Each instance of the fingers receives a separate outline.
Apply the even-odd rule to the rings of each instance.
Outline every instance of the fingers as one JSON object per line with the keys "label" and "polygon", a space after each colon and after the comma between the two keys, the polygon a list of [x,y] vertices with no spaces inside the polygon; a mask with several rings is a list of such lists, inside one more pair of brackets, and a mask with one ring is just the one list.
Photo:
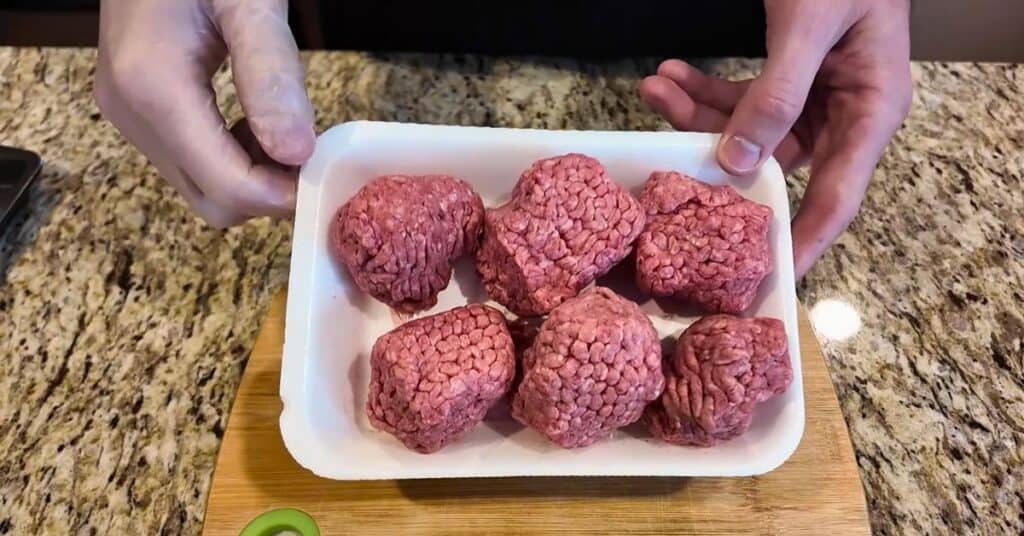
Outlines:
{"label": "fingers", "polygon": [[641,82],[640,91],[641,98],[676,129],[683,131],[720,132],[729,119],[724,113],[708,105],[695,102],[681,87],[671,80],[663,76],[651,76],[646,78]]}
{"label": "fingers", "polygon": [[710,76],[681,60],[675,59],[670,59],[661,63],[657,70],[658,75],[665,77],[672,81],[682,89],[695,101],[711,107],[727,115],[731,114],[737,103],[747,91],[750,80],[738,81],[730,81],[714,76]]}
{"label": "fingers", "polygon": [[250,217],[233,210],[230,206],[221,205],[205,195],[192,179],[171,159],[171,155],[163,149],[160,137],[149,129],[144,120],[125,108],[120,108],[117,113],[111,115],[110,119],[118,125],[123,135],[143,153],[147,156],[157,171],[184,199],[191,209],[213,227],[223,229],[243,222]]}
{"label": "fingers", "polygon": [[[255,216],[285,216],[294,212],[295,172],[271,163],[261,151],[252,151],[258,157],[255,162],[248,152],[226,129],[210,84],[210,76],[222,62],[226,53],[225,41],[212,22],[211,4],[197,0],[167,0],[147,2],[104,2],[101,10],[100,51],[96,72],[95,94],[101,111],[122,133],[146,155],[165,179],[178,190],[195,211],[214,226],[225,227]],[[294,65],[283,67],[285,72],[302,74],[296,60]],[[281,6],[264,3],[280,11]],[[278,85],[266,90],[274,94]],[[308,135],[312,136],[311,118]],[[247,7],[257,2],[243,2]],[[287,43],[295,50],[289,36]],[[304,117],[312,117],[311,109]]]}
{"label": "fingers", "polygon": [[151,111],[153,115],[145,119],[149,125],[157,125],[153,130],[160,143],[159,150],[168,153],[167,158],[209,198],[217,205],[228,211],[249,216],[289,216],[294,210],[296,180],[293,173],[274,165],[258,165],[226,128],[214,101],[211,87],[196,84],[178,88],[175,95],[157,100],[162,103]]}
{"label": "fingers", "polygon": [[718,162],[728,172],[739,175],[751,173],[758,168],[769,155],[773,154],[802,113],[813,81],[826,54],[834,44],[840,21],[830,16],[832,9],[828,2],[773,2],[766,4],[768,15],[768,55],[761,75],[754,79],[737,104],[717,149]]}
{"label": "fingers", "polygon": [[251,217],[218,203],[210,197],[205,196],[192,179],[179,168],[174,168],[164,172],[162,166],[156,166],[161,176],[179,192],[194,212],[211,226],[220,229],[225,229],[242,223]]}
{"label": "fingers", "polygon": [[231,56],[234,81],[249,124],[259,143],[270,157],[279,162],[290,165],[301,165],[311,154],[315,144],[314,111],[306,93],[303,67],[300,62],[297,47],[287,22],[287,2],[283,0],[251,0],[246,2],[216,1],[212,3],[214,19],[220,27]]}
{"label": "fingers", "polygon": [[814,155],[810,179],[797,214],[792,223],[792,230],[794,246],[794,265],[797,277],[801,278],[839,235],[843,233],[858,211],[876,165],[894,130],[889,120],[875,115],[856,120],[852,125],[840,125],[830,130]]}
{"label": "fingers", "polygon": [[[682,131],[722,132],[729,120],[728,115],[750,81],[732,82],[706,75],[679,60],[668,60],[659,67],[659,75],[647,77],[641,82],[639,91],[642,99],[675,128]],[[786,173],[803,164],[806,155],[795,136],[787,135],[780,144],[775,153],[776,159]]]}

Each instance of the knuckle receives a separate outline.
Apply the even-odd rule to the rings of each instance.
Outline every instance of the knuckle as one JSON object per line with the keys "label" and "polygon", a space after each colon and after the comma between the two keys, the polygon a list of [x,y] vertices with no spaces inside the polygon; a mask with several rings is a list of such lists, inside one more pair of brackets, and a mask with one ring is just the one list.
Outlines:
{"label": "knuckle", "polygon": [[249,175],[242,175],[226,180],[208,181],[201,186],[203,190],[209,198],[215,202],[221,208],[234,213],[242,213],[250,215],[265,215],[277,213],[275,200],[258,179]]}
{"label": "knuckle", "polygon": [[754,111],[760,116],[779,122],[791,122],[796,120],[802,111],[802,103],[794,90],[783,87],[777,87],[764,92],[754,103]]}
{"label": "knuckle", "polygon": [[130,51],[123,53],[118,53],[100,62],[97,78],[97,91],[103,93],[107,98],[116,96],[129,101],[145,95],[152,84],[148,83],[152,77],[147,75],[147,71],[152,69],[146,65],[153,65],[139,54]]}
{"label": "knuckle", "polygon": [[[212,227],[222,230],[240,224],[248,219],[230,200],[226,202],[212,193],[219,188],[211,184],[195,184],[192,190],[180,181],[168,180],[185,200],[192,211]],[[193,179],[186,177],[189,182]]]}
{"label": "knuckle", "polygon": [[106,78],[113,86],[120,90],[127,90],[135,85],[135,78],[138,74],[138,70],[139,65],[134,61],[133,54],[118,54],[109,60],[107,71],[108,75]]}
{"label": "knuckle", "polygon": [[682,60],[671,58],[672,59],[667,59],[661,62],[658,67],[656,72],[659,74],[666,75],[675,72],[682,72],[686,70],[686,65]]}
{"label": "knuckle", "polygon": [[224,181],[211,181],[202,185],[203,192],[220,207],[233,212],[240,211],[250,204],[245,194],[245,190],[234,184],[225,184]]}
{"label": "knuckle", "polygon": [[208,206],[201,209],[194,207],[202,219],[209,225],[219,230],[223,230],[237,225],[244,222],[247,218],[240,214],[234,212],[229,209],[225,209],[218,207]]}

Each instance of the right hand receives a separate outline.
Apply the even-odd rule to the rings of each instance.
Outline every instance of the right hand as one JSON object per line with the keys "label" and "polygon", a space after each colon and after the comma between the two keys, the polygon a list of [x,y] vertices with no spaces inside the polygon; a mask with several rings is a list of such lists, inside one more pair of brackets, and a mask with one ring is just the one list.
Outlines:
{"label": "right hand", "polygon": [[[161,174],[207,222],[221,229],[258,216],[287,216],[295,212],[296,166],[308,159],[315,145],[314,111],[305,91],[304,73],[287,20],[287,0],[104,0],[101,5],[100,41],[94,93],[102,113],[147,156]],[[230,53],[233,78],[247,120],[229,131],[218,109],[210,79]]]}
{"label": "right hand", "polygon": [[645,78],[640,90],[642,97],[677,129],[723,133],[716,154],[720,166],[732,175],[752,174],[773,153],[786,173],[810,163],[810,178],[792,226],[795,272],[801,278],[842,232],[857,213],[874,169],[889,141],[908,113],[912,98],[908,0],[765,0],[767,57],[761,75],[747,81],[731,81],[706,74],[679,60],[668,60],[659,67],[658,75]]}

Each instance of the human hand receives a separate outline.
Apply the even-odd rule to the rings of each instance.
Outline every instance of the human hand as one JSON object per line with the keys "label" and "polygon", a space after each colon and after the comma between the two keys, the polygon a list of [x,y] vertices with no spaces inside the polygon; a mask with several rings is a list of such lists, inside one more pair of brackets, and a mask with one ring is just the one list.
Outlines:
{"label": "human hand", "polygon": [[875,167],[883,151],[909,111],[912,95],[909,65],[909,0],[765,0],[767,23],[767,57],[761,75],[739,83],[705,74],[678,59],[662,62],[657,75],[646,78],[639,87],[642,98],[677,129],[723,133],[715,154],[722,168],[733,175],[743,175],[753,172],[772,154],[787,173],[810,162],[810,179],[792,226],[796,275],[801,278],[855,217]]}
{"label": "human hand", "polygon": [[[294,211],[296,180],[295,166],[309,158],[315,143],[314,112],[305,91],[304,73],[287,20],[287,0],[104,0],[101,4],[100,41],[95,86],[96,99],[103,114],[150,159],[162,176],[175,187],[199,215],[216,227],[227,227],[259,215],[286,216]],[[246,120],[229,131],[217,107],[210,79],[230,53],[233,76]]]}

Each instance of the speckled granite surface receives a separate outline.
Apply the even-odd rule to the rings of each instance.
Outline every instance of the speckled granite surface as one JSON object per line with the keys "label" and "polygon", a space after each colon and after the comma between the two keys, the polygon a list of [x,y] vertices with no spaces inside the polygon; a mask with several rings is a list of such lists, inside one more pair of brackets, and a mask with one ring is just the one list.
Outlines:
{"label": "speckled granite surface", "polygon": [[[31,194],[31,208],[0,239],[0,534],[176,534],[198,533],[219,438],[249,348],[269,297],[286,279],[290,224],[263,220],[223,233],[205,229],[99,115],[90,98],[92,51],[0,49],[0,142],[41,151],[46,161],[43,181]],[[859,219],[809,276],[799,291],[809,307],[825,299],[845,302],[859,313],[864,327],[844,342],[825,341],[826,355],[851,430],[876,533],[1018,533],[1024,530],[1024,286],[1024,66],[928,65],[916,65],[917,95],[913,114],[884,158]],[[314,53],[309,59],[310,85],[321,128],[353,118],[551,128],[660,129],[665,125],[638,107],[634,82],[655,65],[648,61],[599,65],[562,61],[519,61]],[[754,62],[722,61],[709,64],[716,71],[741,76],[757,66]],[[222,76],[220,101],[232,117],[238,114],[234,96]],[[789,180],[796,199],[805,177]]]}

